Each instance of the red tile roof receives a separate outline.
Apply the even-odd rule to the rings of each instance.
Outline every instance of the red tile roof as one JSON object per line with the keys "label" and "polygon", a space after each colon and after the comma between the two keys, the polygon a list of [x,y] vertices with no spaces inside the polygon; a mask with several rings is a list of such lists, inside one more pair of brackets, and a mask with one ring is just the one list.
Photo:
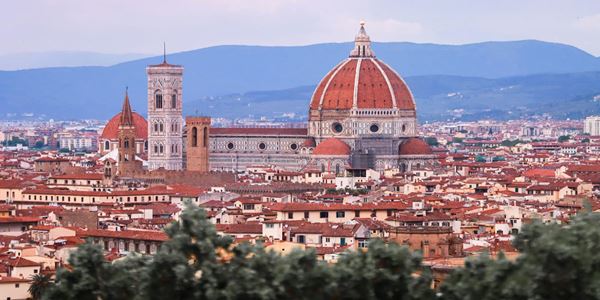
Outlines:
{"label": "red tile roof", "polygon": [[351,151],[350,147],[342,141],[336,138],[329,138],[318,144],[312,153],[314,155],[349,155]]}

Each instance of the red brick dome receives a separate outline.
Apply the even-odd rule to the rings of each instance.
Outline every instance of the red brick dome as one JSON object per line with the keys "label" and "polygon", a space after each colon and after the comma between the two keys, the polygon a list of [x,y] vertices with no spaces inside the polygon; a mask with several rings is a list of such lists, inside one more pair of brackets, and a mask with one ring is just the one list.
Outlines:
{"label": "red brick dome", "polygon": [[[121,113],[119,113],[111,118],[104,128],[100,137],[100,139],[116,140],[118,137],[118,130],[120,123]],[[133,111],[133,123],[135,127],[135,131],[136,139],[140,139],[145,140],[148,138],[148,133],[147,122],[144,117],[137,113]]]}
{"label": "red brick dome", "polygon": [[362,109],[389,109],[396,108],[400,110],[416,110],[415,103],[408,87],[401,77],[388,65],[374,57],[350,57],[333,68],[322,80],[317,87],[311,99],[310,109],[329,110],[348,110],[353,108]]}
{"label": "red brick dome", "polygon": [[430,155],[433,153],[430,146],[426,142],[419,138],[410,138],[405,141],[399,146],[399,155]]}
{"label": "red brick dome", "polygon": [[351,151],[350,147],[342,141],[336,138],[329,138],[318,144],[312,153],[314,155],[349,155]]}

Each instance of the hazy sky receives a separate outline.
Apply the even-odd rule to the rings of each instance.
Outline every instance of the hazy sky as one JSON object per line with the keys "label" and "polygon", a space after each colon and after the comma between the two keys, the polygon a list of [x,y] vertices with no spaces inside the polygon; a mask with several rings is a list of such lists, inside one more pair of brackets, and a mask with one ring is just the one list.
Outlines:
{"label": "hazy sky", "polygon": [[214,45],[226,44],[293,45],[352,40],[361,19],[367,21],[367,30],[374,41],[404,41],[459,44],[495,40],[536,39],[570,44],[600,56],[600,1],[596,0],[436,0],[394,0],[388,1],[366,0],[359,1],[347,0],[168,0],[2,0],[0,35],[2,43],[0,54],[68,50],[113,53],[161,53],[163,40],[171,52],[188,50]]}

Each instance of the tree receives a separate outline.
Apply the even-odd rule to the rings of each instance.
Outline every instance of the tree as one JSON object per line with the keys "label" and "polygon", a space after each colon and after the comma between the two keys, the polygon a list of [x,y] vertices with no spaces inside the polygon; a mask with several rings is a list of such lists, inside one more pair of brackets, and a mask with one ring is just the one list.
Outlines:
{"label": "tree", "polygon": [[426,137],[425,140],[426,143],[431,146],[438,146],[439,144],[438,140],[436,139],[438,138],[432,137]]}
{"label": "tree", "polygon": [[558,141],[559,142],[565,142],[570,140],[571,138],[571,136],[567,135],[561,135],[563,136],[559,136]]}
{"label": "tree", "polygon": [[585,138],[580,141],[583,143],[590,143],[590,138]]}
{"label": "tree", "polygon": [[57,271],[57,277],[56,284],[50,288],[44,299],[80,299],[84,300],[111,299],[134,299],[137,293],[137,289],[140,285],[139,280],[140,270],[148,260],[140,257],[132,257],[118,263],[112,264],[108,262],[104,259],[103,253],[99,246],[91,244],[89,241],[85,243],[69,257],[69,263],[71,266],[71,270],[63,268]]}
{"label": "tree", "polygon": [[309,300],[328,299],[428,299],[434,296],[429,286],[431,278],[427,272],[414,276],[420,269],[421,263],[420,256],[394,243],[386,244],[381,241],[373,241],[365,253],[360,251],[347,253],[332,267],[318,260],[314,251],[295,251],[285,256],[266,250],[261,244],[253,245],[244,243],[234,246],[231,238],[217,234],[214,227],[206,218],[203,210],[196,207],[189,207],[182,212],[180,220],[170,225],[166,231],[170,239],[164,243],[154,257],[131,256],[112,264],[105,261],[100,248],[89,243],[85,244],[68,259],[72,269],[61,269],[57,274],[57,283],[47,294],[47,299],[245,299],[305,299]]}
{"label": "tree", "polygon": [[454,137],[452,140],[452,144],[453,143],[459,144],[463,142],[463,138]]}
{"label": "tree", "polygon": [[467,262],[464,268],[457,270],[450,275],[441,287],[442,299],[546,299],[600,299],[600,214],[584,213],[574,218],[567,226],[537,222],[528,226],[515,238],[514,245],[521,253],[516,260],[511,261],[501,256],[495,261],[486,256]]}
{"label": "tree", "polygon": [[52,284],[50,276],[48,275],[37,273],[39,274],[35,274],[31,277],[32,281],[28,290],[33,299],[36,300],[42,299],[42,295],[47,291]]}

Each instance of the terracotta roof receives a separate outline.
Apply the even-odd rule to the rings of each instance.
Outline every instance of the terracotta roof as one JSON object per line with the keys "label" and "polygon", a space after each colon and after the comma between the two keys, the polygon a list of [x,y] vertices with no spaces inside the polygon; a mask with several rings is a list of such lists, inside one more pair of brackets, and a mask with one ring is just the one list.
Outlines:
{"label": "terracotta roof", "polygon": [[433,153],[430,147],[426,142],[419,138],[409,138],[400,145],[399,150],[399,155],[430,155]]}
{"label": "terracotta roof", "polygon": [[[118,137],[118,132],[121,119],[121,112],[111,118],[104,128],[102,133],[99,139],[103,139],[116,140]],[[145,140],[148,138],[148,126],[147,122],[144,117],[139,114],[135,112],[132,112],[133,119],[133,123],[135,127],[135,133],[136,139],[140,139]]]}
{"label": "terracotta roof", "polygon": [[402,110],[415,110],[415,104],[411,92],[401,77],[383,62],[373,57],[360,57],[358,58],[349,58],[343,61],[335,67],[324,77],[315,90],[310,105],[311,109],[337,110],[342,109],[351,109],[355,102],[358,109],[390,109],[395,107]]}
{"label": "terracotta roof", "polygon": [[317,146],[312,153],[314,155],[349,155],[351,150],[347,144],[340,140],[336,138],[328,138],[317,145]]}
{"label": "terracotta roof", "polygon": [[167,234],[161,231],[153,231],[131,230],[115,231],[96,229],[89,229],[86,231],[82,231],[81,234],[82,237],[105,237],[110,238],[138,240],[151,241],[158,241],[162,242],[167,240],[168,238]]}

